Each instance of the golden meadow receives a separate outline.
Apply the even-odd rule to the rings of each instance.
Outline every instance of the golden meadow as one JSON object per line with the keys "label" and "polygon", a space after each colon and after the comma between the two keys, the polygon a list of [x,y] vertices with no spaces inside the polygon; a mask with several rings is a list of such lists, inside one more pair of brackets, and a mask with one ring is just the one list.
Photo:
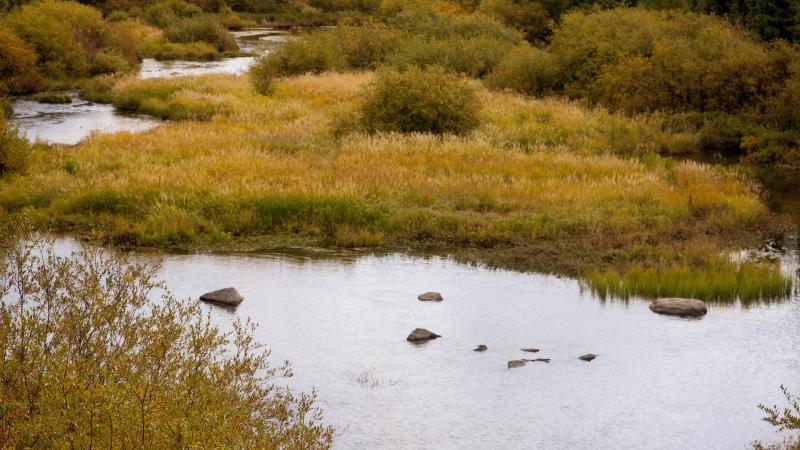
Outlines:
{"label": "golden meadow", "polygon": [[731,262],[730,252],[759,245],[762,238],[784,228],[759,198],[757,187],[733,169],[656,156],[657,151],[684,144],[691,136],[663,131],[656,116],[630,118],[559,98],[533,99],[512,93],[487,91],[476,81],[467,81],[479,93],[480,127],[464,136],[359,132],[352,124],[362,101],[362,90],[374,76],[373,72],[293,76],[277,80],[271,96],[256,95],[247,77],[219,75],[161,80],[124,79],[110,83],[110,95],[117,107],[178,120],[141,134],[96,135],[75,147],[37,146],[24,174],[7,174],[0,183],[0,210],[7,221],[28,215],[41,227],[86,234],[119,245],[198,249],[253,249],[276,244],[443,251],[463,259],[501,266],[582,277],[585,286],[604,297],[683,295],[712,300],[749,302],[788,296],[793,283],[770,261]]}

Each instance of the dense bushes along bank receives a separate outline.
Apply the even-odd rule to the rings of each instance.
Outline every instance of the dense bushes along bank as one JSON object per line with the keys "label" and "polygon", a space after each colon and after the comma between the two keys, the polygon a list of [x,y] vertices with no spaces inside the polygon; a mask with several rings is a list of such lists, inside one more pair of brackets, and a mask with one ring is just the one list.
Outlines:
{"label": "dense bushes along bank", "polygon": [[217,59],[223,56],[239,54],[237,45],[223,24],[233,13],[227,10],[219,14],[206,14],[196,6],[177,0],[156,3],[141,14],[142,19],[131,19],[126,16],[105,18],[97,9],[71,1],[41,0],[25,5],[0,18],[0,94],[18,94],[38,91],[43,89],[75,85],[76,80],[104,74],[122,74],[132,72],[144,56],[162,59]]}
{"label": "dense bushes along bank", "polygon": [[525,34],[503,25],[498,19],[481,13],[455,14],[430,7],[405,4],[379,22],[311,32],[289,43],[260,61],[254,72],[263,79],[307,73],[371,69],[387,65],[400,69],[439,66],[449,72],[484,79],[487,86],[496,89],[510,89],[530,95],[563,95],[630,114],[651,113],[674,116],[662,122],[676,133],[701,134],[705,137],[688,145],[667,149],[671,153],[710,151],[745,156],[749,161],[796,170],[800,165],[800,120],[793,105],[800,83],[800,52],[783,41],[765,43],[722,18],[679,11],[656,11],[638,8],[579,11],[564,14],[546,46],[534,47],[524,39]]}

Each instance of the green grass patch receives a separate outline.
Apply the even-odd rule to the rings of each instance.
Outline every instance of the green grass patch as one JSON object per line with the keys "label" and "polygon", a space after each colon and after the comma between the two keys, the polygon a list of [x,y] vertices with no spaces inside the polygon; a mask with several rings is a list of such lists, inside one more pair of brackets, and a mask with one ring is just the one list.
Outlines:
{"label": "green grass patch", "polygon": [[72,100],[70,96],[66,94],[62,94],[49,92],[35,94],[34,98],[37,102],[47,104],[68,104],[72,102]]}
{"label": "green grass patch", "polygon": [[786,299],[793,293],[793,277],[782,272],[778,263],[752,261],[737,263],[722,258],[699,267],[680,265],[658,268],[633,268],[623,272],[616,271],[592,272],[582,278],[581,286],[603,300],[612,299],[629,300],[633,295],[648,298],[671,297],[695,298],[707,301],[725,303],[738,300],[742,305]]}

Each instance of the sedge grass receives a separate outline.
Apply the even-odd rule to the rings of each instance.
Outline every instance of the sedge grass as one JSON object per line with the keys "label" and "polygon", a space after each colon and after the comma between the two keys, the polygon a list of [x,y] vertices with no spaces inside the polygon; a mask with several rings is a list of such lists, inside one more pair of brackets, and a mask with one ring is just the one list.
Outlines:
{"label": "sedge grass", "polygon": [[[698,163],[652,156],[650,146],[657,133],[645,120],[617,116],[560,99],[532,99],[480,90],[482,126],[466,136],[435,136],[427,134],[367,134],[341,127],[342,119],[357,114],[363,85],[373,77],[370,73],[325,74],[279,79],[270,97],[255,94],[245,77],[218,75],[167,80],[122,80],[113,87],[115,103],[162,117],[187,118],[141,134],[98,135],[73,148],[57,147],[36,150],[27,174],[6,176],[0,183],[0,209],[7,220],[25,212],[44,226],[92,232],[113,243],[146,246],[218,247],[265,238],[343,246],[434,247],[493,264],[573,275],[615,272],[632,278],[638,269],[663,286],[679,279],[699,285],[708,281],[681,271],[689,258],[694,272],[737,274],[746,279],[736,291],[716,282],[698,296],[733,298],[746,290],[779,296],[784,290],[771,288],[776,267],[754,263],[759,270],[731,271],[715,263],[719,254],[756,243],[765,231],[775,230],[774,218],[757,195],[755,188],[734,171]],[[622,285],[631,293],[668,292],[628,281]]]}

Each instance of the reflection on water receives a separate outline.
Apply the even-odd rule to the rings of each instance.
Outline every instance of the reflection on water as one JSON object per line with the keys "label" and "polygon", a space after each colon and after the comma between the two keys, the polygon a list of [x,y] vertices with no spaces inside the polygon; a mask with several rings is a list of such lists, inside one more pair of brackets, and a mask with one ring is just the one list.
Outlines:
{"label": "reflection on water", "polygon": [[72,145],[77,143],[94,132],[109,133],[123,131],[137,132],[146,130],[159,125],[161,121],[151,117],[140,115],[133,115],[117,112],[114,107],[110,105],[85,102],[77,98],[76,93],[69,93],[73,100],[72,104],[45,104],[39,103],[29,98],[17,98],[12,101],[14,112],[14,122],[19,128],[21,133],[30,140]]}
{"label": "reflection on water", "polygon": [[[41,104],[28,97],[15,98],[12,102],[14,113],[13,119],[22,134],[32,141],[41,141],[54,144],[76,144],[94,132],[109,133],[122,131],[137,132],[146,130],[156,126],[162,122],[148,116],[121,114],[112,105],[88,103],[78,99],[74,92],[67,92],[74,100],[72,104],[59,105]],[[252,56],[245,56],[205,62],[191,61],[158,61],[146,58],[142,63],[139,77],[144,78],[185,76],[212,73],[224,73],[243,74],[256,59]],[[253,54],[264,54],[272,47],[286,41],[285,32],[265,28],[239,31],[233,33],[242,52]]]}
{"label": "reflection on water", "polygon": [[[339,449],[484,449],[533,448],[570,449],[742,449],[755,439],[770,441],[780,437],[761,419],[758,403],[779,403],[781,382],[800,393],[800,299],[753,308],[713,307],[702,320],[684,320],[651,314],[646,302],[602,303],[581,293],[575,280],[463,265],[439,257],[421,258],[399,255],[370,255],[284,252],[258,255],[174,255],[165,257],[160,274],[177,297],[194,298],[210,290],[234,285],[246,299],[235,311],[204,305],[217,323],[227,328],[236,317],[249,317],[259,324],[256,337],[272,349],[275,360],[290,359],[297,375],[288,384],[303,391],[316,388],[327,418],[340,432],[336,445]],[[424,327],[444,336],[423,346],[410,345],[404,338],[414,327]],[[541,348],[535,357],[552,358],[550,363],[537,363],[509,371],[507,360],[531,357],[519,349],[527,347]],[[442,291],[445,301],[435,304],[418,302],[415,295],[428,290]],[[601,355],[590,364],[576,359],[587,352]],[[61,252],[75,247],[71,239],[58,242]],[[487,353],[472,352],[477,344],[488,345]]]}

